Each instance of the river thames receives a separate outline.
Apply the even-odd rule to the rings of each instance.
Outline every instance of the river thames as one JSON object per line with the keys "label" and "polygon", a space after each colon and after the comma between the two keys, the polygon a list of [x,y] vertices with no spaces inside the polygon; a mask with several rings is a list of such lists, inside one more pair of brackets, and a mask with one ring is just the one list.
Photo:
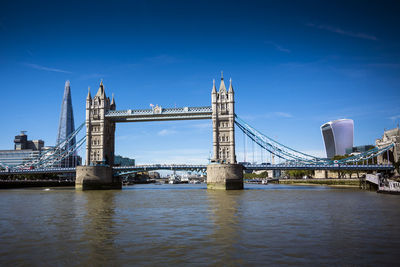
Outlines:
{"label": "river thames", "polygon": [[0,266],[52,266],[56,265],[111,266],[241,266],[280,265],[398,265],[400,246],[400,196],[379,194],[355,189],[341,189],[318,186],[246,185],[244,191],[207,191],[205,185],[136,185],[125,187],[119,191],[91,191],[79,192],[70,188],[0,190]]}

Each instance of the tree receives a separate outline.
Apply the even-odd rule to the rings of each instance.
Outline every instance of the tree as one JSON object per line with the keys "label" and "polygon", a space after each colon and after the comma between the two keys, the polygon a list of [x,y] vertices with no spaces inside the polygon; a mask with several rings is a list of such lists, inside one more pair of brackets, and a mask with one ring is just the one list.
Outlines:
{"label": "tree", "polygon": [[294,177],[292,178],[301,178],[305,176],[309,176],[313,175],[313,171],[309,170],[290,170],[286,171],[286,173],[290,178]]}

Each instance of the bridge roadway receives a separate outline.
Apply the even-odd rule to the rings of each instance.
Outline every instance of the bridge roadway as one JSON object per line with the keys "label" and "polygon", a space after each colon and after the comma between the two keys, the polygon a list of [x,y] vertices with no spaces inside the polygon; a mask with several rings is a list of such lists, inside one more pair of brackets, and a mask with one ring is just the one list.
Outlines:
{"label": "bridge roadway", "polygon": [[[322,165],[317,165],[303,164],[305,165],[297,164],[276,164],[272,165],[262,164],[252,164],[250,165],[244,165],[244,168],[248,170],[327,170],[336,171],[340,170],[369,171],[389,171],[394,169],[394,165]],[[207,165],[198,164],[200,165],[172,164],[154,164],[152,165],[121,166],[112,167],[115,172],[130,171],[148,171],[165,170],[198,171],[206,172]],[[62,173],[74,173],[76,168],[43,168],[41,169],[24,169],[26,170],[17,169],[1,170],[0,175],[23,174]]]}

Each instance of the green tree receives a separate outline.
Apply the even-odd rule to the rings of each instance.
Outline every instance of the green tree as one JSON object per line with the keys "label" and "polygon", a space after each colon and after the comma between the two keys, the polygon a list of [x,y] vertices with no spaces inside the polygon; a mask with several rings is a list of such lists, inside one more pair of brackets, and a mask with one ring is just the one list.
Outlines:
{"label": "green tree", "polygon": [[286,171],[286,174],[291,178],[301,178],[305,176],[309,176],[313,175],[313,171],[309,170],[290,170]]}

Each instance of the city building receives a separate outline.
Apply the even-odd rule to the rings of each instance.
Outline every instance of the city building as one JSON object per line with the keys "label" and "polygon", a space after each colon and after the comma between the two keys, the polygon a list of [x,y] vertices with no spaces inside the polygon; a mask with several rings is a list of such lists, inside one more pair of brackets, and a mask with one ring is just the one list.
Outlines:
{"label": "city building", "polygon": [[129,157],[124,157],[117,155],[115,155],[114,161],[114,165],[119,166],[135,166],[135,159],[127,158]]}
{"label": "city building", "polygon": [[26,164],[26,168],[29,168],[29,162],[31,162],[41,154],[46,152],[50,148],[44,146],[44,140],[28,140],[28,136],[26,135],[26,131],[21,131],[21,134],[15,136],[14,141],[14,150],[0,150],[0,167],[2,168],[20,166]]}
{"label": "city building", "polygon": [[321,131],[323,138],[326,150],[326,154],[328,158],[332,158],[336,155],[344,155],[347,148],[353,148],[353,142],[354,124],[353,120],[349,119],[340,119],[338,120],[332,121],[325,123],[321,126]]}
{"label": "city building", "polygon": [[378,164],[385,164],[392,163],[390,164],[398,163],[400,160],[400,131],[399,127],[389,130],[385,130],[383,135],[381,139],[377,139],[376,141],[376,145],[378,148],[382,148],[394,143],[394,147],[392,149],[385,153],[383,153],[377,157],[378,159]]}
{"label": "city building", "polygon": [[363,146],[359,146],[348,148],[346,148],[346,154],[350,155],[350,154],[354,155],[366,152],[369,150],[374,148],[376,146],[372,145],[361,145]]}
{"label": "city building", "polygon": [[[14,150],[0,150],[0,168],[21,166],[26,165],[27,168],[32,167],[28,164],[36,159],[41,155],[47,152],[52,147],[44,147],[44,140],[28,140],[28,138],[25,131],[21,131],[20,135],[15,136],[14,141]],[[70,82],[66,80],[64,94],[62,102],[60,118],[56,145],[58,145],[67,139],[75,130],[70,87]],[[55,163],[53,167],[74,167],[81,164],[81,158],[75,153],[72,155],[68,156],[59,162]],[[76,144],[75,138],[73,138],[62,148],[67,151]]]}
{"label": "city building", "polygon": [[[70,81],[66,81],[64,91],[61,108],[59,124],[56,146],[57,146],[64,141],[75,131],[73,109],[72,104],[70,84]],[[74,167],[81,164],[81,159],[75,152],[71,155],[64,158],[60,162],[56,163],[54,167]],[[67,151],[74,147],[76,143],[76,139],[74,136],[69,142],[64,145],[62,149]]]}

